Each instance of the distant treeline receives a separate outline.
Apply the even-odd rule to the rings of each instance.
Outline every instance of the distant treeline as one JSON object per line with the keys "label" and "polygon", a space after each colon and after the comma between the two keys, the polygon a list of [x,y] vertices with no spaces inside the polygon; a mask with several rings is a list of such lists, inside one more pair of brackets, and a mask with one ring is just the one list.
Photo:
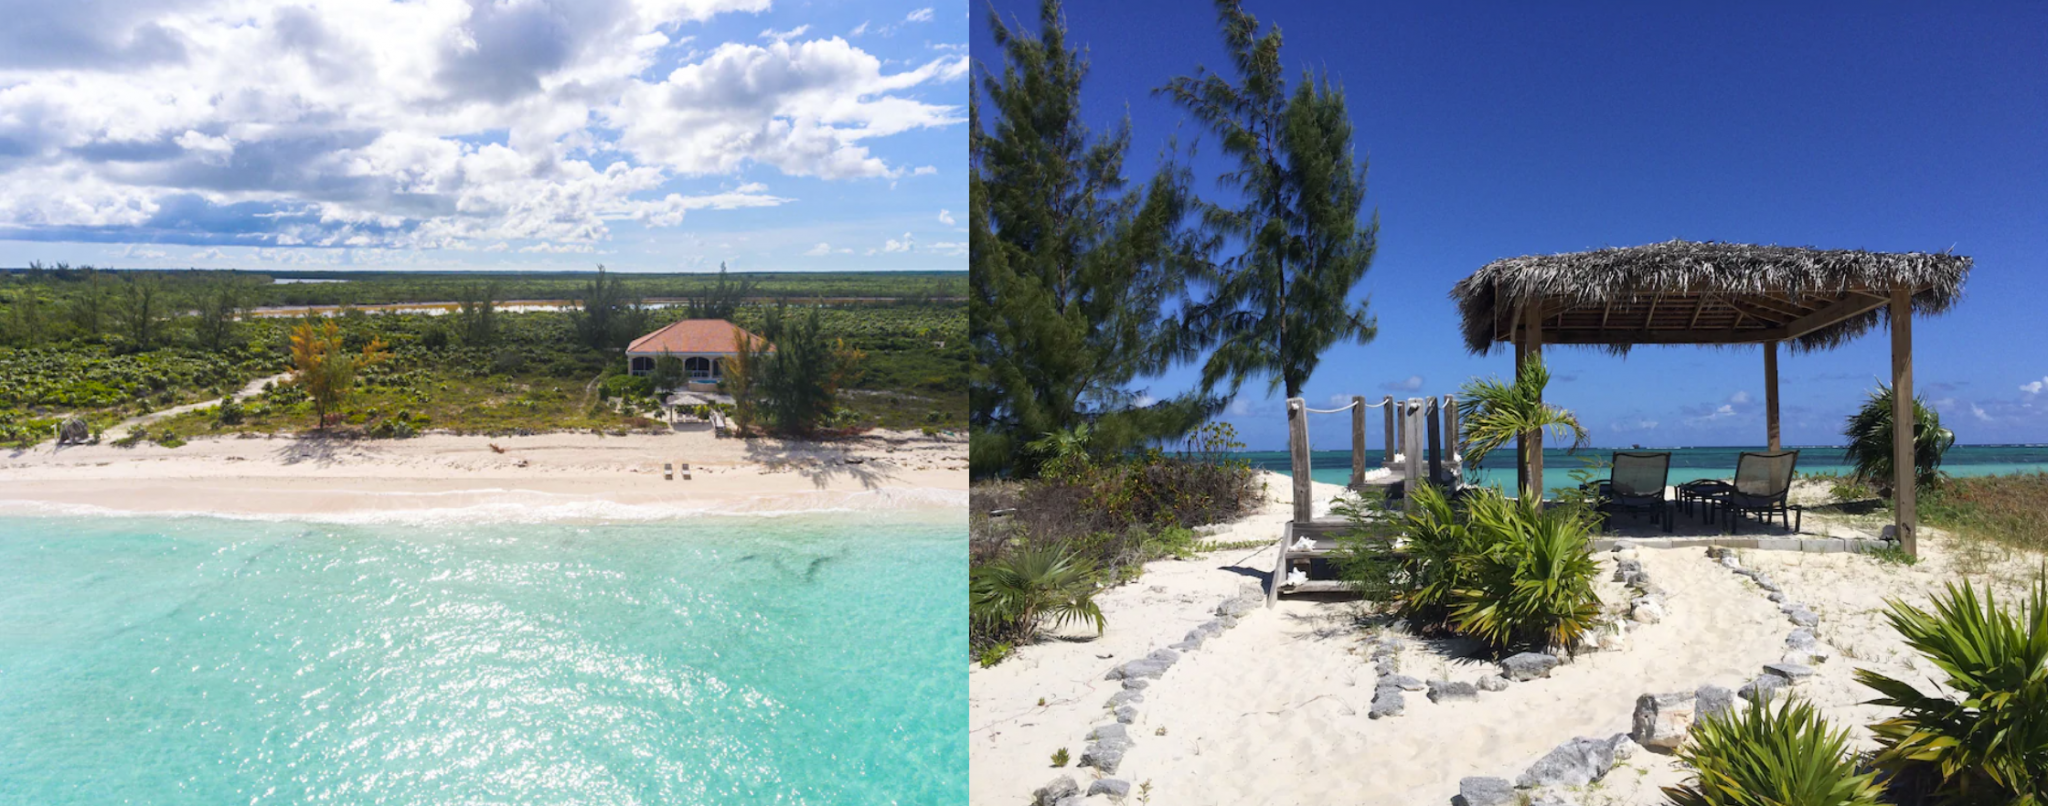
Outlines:
{"label": "distant treeline", "polygon": [[[45,282],[53,286],[85,282],[98,275],[107,280],[149,274],[175,289],[231,280],[245,288],[249,306],[360,305],[454,301],[468,287],[480,282],[494,283],[500,300],[542,300],[577,299],[588,286],[596,271],[559,272],[479,271],[445,272],[367,271],[122,270],[59,265],[0,269],[0,283]],[[755,297],[805,299],[822,297],[900,299],[917,302],[965,299],[968,278],[964,271],[873,272],[733,273],[732,278],[751,283]],[[717,280],[713,273],[613,274],[627,295],[644,298],[679,298],[704,294]],[[276,280],[345,281],[280,283]]]}

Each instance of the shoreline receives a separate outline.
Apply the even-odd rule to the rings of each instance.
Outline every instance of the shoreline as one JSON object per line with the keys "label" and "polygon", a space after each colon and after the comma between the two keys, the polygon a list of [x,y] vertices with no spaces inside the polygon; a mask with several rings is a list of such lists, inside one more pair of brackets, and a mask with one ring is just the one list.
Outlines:
{"label": "shoreline", "polygon": [[[152,445],[39,446],[0,454],[0,502],[21,514],[139,516],[208,516],[229,518],[359,522],[447,519],[505,521],[547,520],[640,521],[701,515],[762,516],[833,511],[956,512],[967,502],[966,439],[880,430],[862,437],[824,442],[722,439],[700,433],[612,436],[572,433],[501,437],[434,434],[403,440],[336,440],[289,436],[205,437],[175,449]],[[664,479],[663,464],[677,465],[675,479]]]}

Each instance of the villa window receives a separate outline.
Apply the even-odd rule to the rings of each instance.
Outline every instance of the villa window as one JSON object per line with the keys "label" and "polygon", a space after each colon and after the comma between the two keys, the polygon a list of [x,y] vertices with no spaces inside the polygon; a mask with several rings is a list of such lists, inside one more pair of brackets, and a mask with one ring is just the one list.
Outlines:
{"label": "villa window", "polygon": [[715,377],[714,366],[712,359],[699,356],[685,358],[684,366],[687,376],[692,380],[709,380]]}
{"label": "villa window", "polygon": [[653,369],[655,361],[650,357],[639,356],[641,357],[632,357],[629,361],[629,374],[636,376],[648,375]]}

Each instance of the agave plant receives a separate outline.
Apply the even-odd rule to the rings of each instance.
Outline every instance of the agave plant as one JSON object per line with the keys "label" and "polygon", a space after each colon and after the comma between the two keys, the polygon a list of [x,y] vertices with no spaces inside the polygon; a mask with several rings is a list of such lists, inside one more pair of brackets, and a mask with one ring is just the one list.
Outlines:
{"label": "agave plant", "polygon": [[[1550,376],[1540,356],[1532,354],[1523,361],[1512,384],[1493,379],[1474,379],[1461,386],[1458,405],[1461,436],[1465,454],[1475,465],[1487,454],[1525,434],[1547,430],[1560,437],[1571,434],[1573,451],[1582,446],[1589,436],[1570,411],[1544,403],[1543,398]],[[1544,489],[1540,457],[1518,456],[1519,465],[1530,468],[1522,496],[1540,499]]]}
{"label": "agave plant", "polygon": [[1583,510],[1568,507],[1546,508],[1531,495],[1512,501],[1490,490],[1470,498],[1466,526],[1482,547],[1468,560],[1468,578],[1456,593],[1450,618],[1457,631],[1501,649],[1524,646],[1540,649],[1571,648],[1598,623],[1601,601],[1593,586],[1598,570],[1588,538],[1590,527]]}
{"label": "agave plant", "polygon": [[1106,627],[1106,619],[1092,598],[1096,585],[1093,562],[1059,548],[1026,548],[971,570],[969,579],[970,617],[978,634],[1006,636],[1016,645],[1031,642],[1044,628],[1055,628],[1073,621],[1091,622],[1100,634]]}
{"label": "agave plant", "polygon": [[2048,805],[2048,573],[2038,578],[2020,614],[2001,609],[1989,590],[1980,599],[1970,583],[1950,584],[1930,612],[1893,600],[1887,618],[1908,644],[1933,662],[1959,697],[1927,695],[1912,685],[1866,669],[1857,670],[1857,679],[1881,695],[1870,703],[1902,709],[1899,715],[1871,726],[1882,748],[1873,763],[1906,781],[1924,785],[1942,803]]}
{"label": "agave plant", "polygon": [[[1863,406],[1848,418],[1844,433],[1848,440],[1846,451],[1855,476],[1877,487],[1881,496],[1891,497],[1894,485],[1893,388],[1880,384]],[[1956,441],[1954,434],[1941,426],[1938,414],[1917,397],[1913,402],[1915,429],[1913,442],[1916,485],[1925,489],[1938,479],[1938,469],[1945,453]]]}
{"label": "agave plant", "polygon": [[1789,697],[1774,701],[1764,697],[1739,711],[1732,709],[1704,717],[1692,726],[1689,743],[1675,754],[1692,769],[1692,779],[1684,785],[1662,789],[1674,806],[1875,806],[1882,790],[1871,773],[1860,773],[1848,752],[1848,730],[1831,730],[1812,705]]}

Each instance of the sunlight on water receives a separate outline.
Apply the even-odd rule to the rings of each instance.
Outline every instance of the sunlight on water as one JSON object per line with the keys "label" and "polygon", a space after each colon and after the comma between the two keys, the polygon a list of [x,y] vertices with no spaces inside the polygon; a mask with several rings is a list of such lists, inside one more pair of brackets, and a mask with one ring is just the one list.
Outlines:
{"label": "sunlight on water", "polygon": [[0,518],[0,790],[8,803],[348,803],[423,804],[937,803],[965,801],[965,627],[957,604],[964,599],[965,536],[958,527],[865,514],[850,527],[845,516],[765,519],[715,516],[684,523],[605,525],[376,526],[140,518]]}

